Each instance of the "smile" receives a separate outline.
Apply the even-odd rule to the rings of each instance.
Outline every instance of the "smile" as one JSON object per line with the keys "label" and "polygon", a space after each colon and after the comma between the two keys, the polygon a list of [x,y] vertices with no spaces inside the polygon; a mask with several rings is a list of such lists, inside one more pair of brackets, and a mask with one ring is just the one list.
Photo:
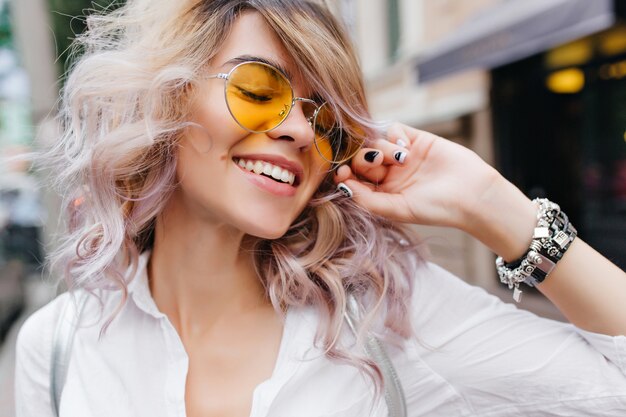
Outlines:
{"label": "smile", "polygon": [[297,174],[285,168],[278,166],[266,161],[240,158],[234,158],[234,162],[241,168],[252,173],[268,177],[276,181],[288,184],[292,186],[297,186]]}

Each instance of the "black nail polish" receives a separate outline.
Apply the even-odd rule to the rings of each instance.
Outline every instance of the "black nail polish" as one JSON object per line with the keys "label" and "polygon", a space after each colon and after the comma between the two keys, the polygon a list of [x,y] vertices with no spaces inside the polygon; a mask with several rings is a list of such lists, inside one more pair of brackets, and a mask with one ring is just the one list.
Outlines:
{"label": "black nail polish", "polygon": [[399,162],[399,163],[403,164],[406,157],[407,153],[403,151],[396,151],[393,156],[395,157],[393,158]]}
{"label": "black nail polish", "polygon": [[341,191],[345,196],[349,198],[353,196],[353,193],[351,189],[344,184],[343,183],[339,183],[337,186],[337,190]]}
{"label": "black nail polish", "polygon": [[369,151],[364,155],[364,159],[368,162],[372,163],[376,157],[379,153],[379,151]]}

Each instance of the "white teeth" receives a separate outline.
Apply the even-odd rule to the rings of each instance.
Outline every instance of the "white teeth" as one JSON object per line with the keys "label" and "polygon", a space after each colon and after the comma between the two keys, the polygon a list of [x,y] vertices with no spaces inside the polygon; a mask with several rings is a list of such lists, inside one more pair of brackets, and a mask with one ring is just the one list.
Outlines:
{"label": "white teeth", "polygon": [[259,161],[256,161],[254,164],[253,170],[256,174],[260,174],[262,173],[264,169],[264,165],[263,162]]}
{"label": "white teeth", "polygon": [[282,168],[278,167],[279,166],[274,166],[272,171],[270,175],[271,175],[274,179],[281,180]]}
{"label": "white teeth", "polygon": [[240,167],[256,174],[264,174],[270,176],[275,179],[291,185],[295,182],[295,174],[286,169],[274,165],[270,163],[257,160],[255,161],[241,159],[237,159],[237,165]]}

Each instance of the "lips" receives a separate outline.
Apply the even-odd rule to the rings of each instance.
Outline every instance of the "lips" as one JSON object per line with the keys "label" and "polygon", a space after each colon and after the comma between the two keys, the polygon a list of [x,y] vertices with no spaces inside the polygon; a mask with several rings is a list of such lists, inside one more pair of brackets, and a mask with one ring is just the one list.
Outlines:
{"label": "lips", "polygon": [[301,164],[297,162],[288,160],[288,159],[279,155],[265,154],[249,154],[245,155],[238,155],[233,158],[233,162],[238,163],[240,159],[247,161],[258,161],[265,162],[288,171],[294,175],[293,187],[297,187],[302,179],[303,173],[303,169]]}

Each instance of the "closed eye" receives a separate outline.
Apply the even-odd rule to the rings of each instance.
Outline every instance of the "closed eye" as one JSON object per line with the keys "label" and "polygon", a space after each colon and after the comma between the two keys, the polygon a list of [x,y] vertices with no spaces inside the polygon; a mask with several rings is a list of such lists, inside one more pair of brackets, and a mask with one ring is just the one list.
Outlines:
{"label": "closed eye", "polygon": [[241,94],[253,100],[263,102],[267,102],[272,100],[272,97],[268,96],[260,95],[258,95],[250,91],[249,91],[237,86],[236,88],[238,89]]}

